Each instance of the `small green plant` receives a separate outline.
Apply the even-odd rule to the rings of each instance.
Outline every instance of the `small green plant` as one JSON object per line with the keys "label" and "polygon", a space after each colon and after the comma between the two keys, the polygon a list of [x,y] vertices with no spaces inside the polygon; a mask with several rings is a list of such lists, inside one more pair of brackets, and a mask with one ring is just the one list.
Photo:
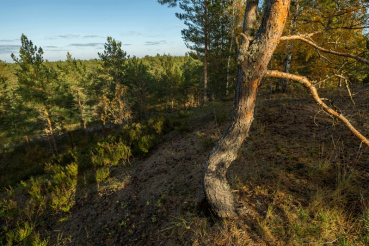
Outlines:
{"label": "small green plant", "polygon": [[157,207],[161,207],[165,204],[166,200],[166,195],[167,197],[168,192],[163,192],[160,197],[155,203],[155,204]]}
{"label": "small green plant", "polygon": [[154,214],[151,218],[151,222],[154,223],[158,222],[157,221],[157,219],[155,215]]}
{"label": "small green plant", "polygon": [[157,118],[153,118],[149,120],[147,124],[155,131],[155,133],[160,135],[163,134],[165,125],[165,118],[163,117],[159,117]]}
{"label": "small green plant", "polygon": [[16,202],[10,199],[5,199],[0,202],[0,217],[6,217],[11,218],[16,216],[17,214],[18,216],[19,210]]}
{"label": "small green plant", "polygon": [[48,241],[50,241],[46,238],[47,239],[41,239],[39,233],[38,233],[34,235],[31,245],[34,246],[46,246],[48,245]]}
{"label": "small green plant", "polygon": [[91,151],[91,156],[92,162],[95,166],[99,167],[104,166],[115,166],[119,164],[119,162],[124,163],[128,160],[131,155],[131,151],[129,147],[127,147],[124,143],[120,142],[116,142],[111,139],[109,139],[109,140],[98,143],[97,142],[97,147],[95,149]]}
{"label": "small green plant", "polygon": [[24,222],[23,224],[17,223],[16,228],[6,233],[7,242],[8,245],[12,245],[14,243],[20,243],[26,240],[31,234],[34,228],[34,224],[32,224],[28,222]]}
{"label": "small green plant", "polygon": [[9,185],[9,189],[5,188],[8,198],[10,198],[10,199],[14,197],[15,195],[15,193],[12,187],[10,186]]}
{"label": "small green plant", "polygon": [[[59,233],[57,237],[57,242],[56,244],[57,246],[62,245],[68,245],[66,244],[71,243],[72,239],[71,241],[71,236],[67,237],[63,237],[63,233]],[[88,234],[87,237],[88,239]]]}
{"label": "small green plant", "polygon": [[30,195],[31,195],[34,205],[39,207],[41,208],[45,206],[46,204],[45,198],[42,194],[42,185],[44,185],[46,181],[45,179],[41,178],[36,178],[31,177],[30,181],[28,182],[21,181],[21,183],[27,190]]}
{"label": "small green plant", "polygon": [[69,219],[69,217],[62,217],[64,218],[60,218],[59,221],[59,222],[64,223],[62,222],[67,222]]}
{"label": "small green plant", "polygon": [[163,117],[158,117],[149,120],[149,121],[141,123],[134,123],[131,125],[124,128],[120,135],[124,143],[132,149],[133,154],[143,155],[147,155],[149,149],[153,147],[156,143],[160,141],[161,135],[162,135],[175,128],[172,121]]}
{"label": "small green plant", "polygon": [[50,207],[54,210],[59,211],[68,212],[74,203],[73,197],[77,183],[78,166],[76,163],[72,163],[64,167],[49,164],[46,169],[48,173],[52,175],[52,182],[49,183],[48,189],[50,197],[49,196],[50,203]]}
{"label": "small green plant", "polygon": [[108,167],[102,167],[104,168],[99,168],[96,172],[96,180],[98,184],[102,183],[103,182],[109,177],[110,173],[110,171]]}

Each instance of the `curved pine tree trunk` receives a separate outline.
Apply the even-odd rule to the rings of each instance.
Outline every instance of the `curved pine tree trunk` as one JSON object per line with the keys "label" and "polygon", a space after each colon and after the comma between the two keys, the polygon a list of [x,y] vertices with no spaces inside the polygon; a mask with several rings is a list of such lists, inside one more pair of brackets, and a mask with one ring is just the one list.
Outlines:
{"label": "curved pine tree trunk", "polygon": [[250,24],[255,18],[257,1],[248,1],[246,6],[244,27],[243,44],[240,46],[238,55],[239,67],[233,115],[231,124],[211,152],[204,166],[204,189],[206,198],[212,209],[219,217],[230,217],[237,216],[238,204],[232,193],[226,178],[226,172],[231,163],[237,158],[237,154],[240,147],[247,135],[253,120],[254,110],[258,86],[260,82],[267,70],[267,66],[282,34],[288,14],[290,2],[289,0],[266,0],[263,20],[254,40],[247,36],[255,25]]}

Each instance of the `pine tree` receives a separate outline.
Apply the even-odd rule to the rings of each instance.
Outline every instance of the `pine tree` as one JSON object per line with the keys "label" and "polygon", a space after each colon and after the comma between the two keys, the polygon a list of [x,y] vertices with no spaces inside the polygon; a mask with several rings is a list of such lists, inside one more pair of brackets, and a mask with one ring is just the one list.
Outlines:
{"label": "pine tree", "polygon": [[[88,90],[90,89],[91,83],[88,77],[89,75],[85,63],[75,60],[68,51],[66,63],[59,67],[63,71],[64,77],[69,89],[69,92],[72,96],[73,100],[70,100],[71,107],[72,106],[69,118],[72,124],[73,118],[77,118],[81,123],[82,128],[84,129],[86,141],[88,142],[87,122],[90,117],[90,107],[88,106],[89,100]],[[78,117],[73,116],[73,112],[77,112]]]}
{"label": "pine tree", "polygon": [[200,70],[202,65],[200,61],[196,60],[191,57],[188,57],[187,61],[185,63],[182,67],[182,73],[183,81],[182,85],[180,89],[180,94],[184,96],[185,98],[185,103],[187,103],[193,107],[198,106],[200,101],[200,90],[199,92],[200,86],[199,81],[201,81],[201,72]]}
{"label": "pine tree", "polygon": [[137,105],[139,117],[141,121],[147,117],[147,97],[149,93],[149,86],[153,80],[153,78],[149,72],[149,67],[142,62],[141,60],[136,57],[130,58],[127,63],[126,72],[125,82],[129,88],[130,92],[135,98]]}
{"label": "pine tree", "polygon": [[127,97],[127,88],[124,84],[125,66],[128,58],[127,53],[121,49],[122,43],[108,36],[107,41],[104,45],[105,49],[103,53],[98,53],[101,60],[100,78],[98,87],[100,87],[102,92],[99,97],[100,118],[105,120],[110,117],[112,123],[119,124],[122,126],[130,119],[130,114],[129,103]]}
{"label": "pine tree", "polygon": [[[204,105],[208,100],[208,57],[209,35],[209,18],[208,14],[209,8],[209,0],[184,0],[179,3],[180,8],[186,13],[176,13],[176,15],[180,20],[184,20],[185,25],[189,28],[182,30],[182,36],[185,42],[187,47],[196,52],[203,55],[204,59],[203,101]],[[163,4],[169,1],[158,1]],[[173,6],[174,2],[172,4],[168,6]]]}
{"label": "pine tree", "polygon": [[58,154],[58,149],[54,133],[54,129],[52,121],[52,115],[51,110],[54,105],[54,99],[56,88],[58,87],[56,71],[51,67],[45,67],[42,48],[38,48],[22,33],[21,40],[20,56],[18,59],[14,54],[10,55],[18,66],[15,73],[17,77],[19,85],[16,92],[21,97],[23,102],[28,102],[32,108],[40,113],[44,118],[47,124],[53,143],[55,153]]}
{"label": "pine tree", "polygon": [[231,57],[235,55],[235,35],[242,30],[241,23],[244,4],[243,0],[183,0],[179,1],[173,0],[157,0],[162,4],[167,4],[171,7],[178,5],[185,13],[176,13],[176,16],[183,21],[187,25],[187,29],[182,30],[182,36],[188,48],[195,51],[196,55],[202,58],[204,62],[203,79],[203,102],[207,102],[209,94],[221,97],[227,94],[232,87],[231,82],[231,74],[236,74],[237,64]]}
{"label": "pine tree", "polygon": [[176,97],[180,82],[181,82],[181,73],[179,64],[176,64],[174,57],[169,55],[164,55],[159,58],[159,59],[162,71],[160,75],[159,81],[160,85],[159,89],[159,93],[164,93],[168,103],[170,104],[171,111],[173,111],[175,107],[176,101]]}

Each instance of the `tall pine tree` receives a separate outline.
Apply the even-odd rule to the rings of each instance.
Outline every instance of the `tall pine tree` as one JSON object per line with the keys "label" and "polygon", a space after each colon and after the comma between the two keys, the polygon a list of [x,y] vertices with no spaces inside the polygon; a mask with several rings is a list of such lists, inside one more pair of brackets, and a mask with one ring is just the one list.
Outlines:
{"label": "tall pine tree", "polygon": [[56,71],[51,67],[45,67],[42,48],[38,48],[22,33],[21,40],[22,45],[19,52],[20,54],[18,59],[14,54],[10,55],[18,66],[15,73],[17,77],[19,85],[16,92],[21,96],[23,102],[28,102],[32,108],[40,113],[46,121],[53,143],[55,153],[58,154],[58,150],[52,119],[51,109],[54,105],[54,93],[58,87]]}

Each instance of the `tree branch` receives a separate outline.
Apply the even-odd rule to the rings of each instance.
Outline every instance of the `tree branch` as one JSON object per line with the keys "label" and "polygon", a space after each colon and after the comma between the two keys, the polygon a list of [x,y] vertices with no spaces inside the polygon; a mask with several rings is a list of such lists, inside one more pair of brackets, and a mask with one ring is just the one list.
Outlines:
{"label": "tree branch", "polygon": [[345,126],[349,128],[349,130],[365,144],[369,147],[369,140],[353,127],[346,117],[327,106],[322,100],[318,94],[317,90],[316,89],[312,84],[306,77],[287,73],[282,72],[274,70],[271,70],[267,71],[266,76],[280,78],[285,78],[293,80],[298,82],[305,86],[310,92],[312,95],[315,101],[322,107],[324,111],[338,119],[342,122],[343,122]]}
{"label": "tree branch", "polygon": [[307,35],[298,35],[284,36],[280,38],[280,42],[282,40],[300,40],[306,43],[323,52],[339,56],[342,56],[352,58],[356,60],[364,63],[368,65],[369,65],[369,61],[365,59],[358,56],[346,53],[343,53],[326,49],[319,46],[311,40],[307,39],[308,38],[312,36],[311,34]]}

